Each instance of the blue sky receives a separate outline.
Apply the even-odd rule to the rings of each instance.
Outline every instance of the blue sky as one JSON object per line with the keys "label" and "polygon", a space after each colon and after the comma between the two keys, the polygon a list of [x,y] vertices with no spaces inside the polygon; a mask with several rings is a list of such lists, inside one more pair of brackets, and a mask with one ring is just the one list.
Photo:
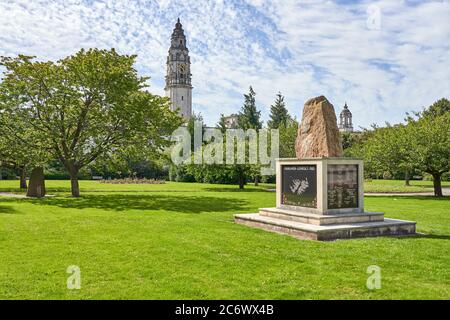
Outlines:
{"label": "blue sky", "polygon": [[285,95],[289,111],[299,119],[305,100],[323,94],[331,101],[339,113],[346,100],[353,114],[355,126],[367,127],[372,123],[401,122],[406,111],[419,110],[441,97],[450,97],[450,2],[446,0],[323,1],[317,0],[181,1],[159,0],[148,1],[136,0],[97,1],[0,0],[0,55],[29,54],[45,59],[58,59],[73,53],[83,47],[116,48],[119,52],[138,55],[137,68],[142,75],[150,76],[150,92],[163,95],[165,62],[174,23],[179,15],[186,33],[191,56],[193,80],[193,109],[202,114],[209,125],[216,124],[221,113],[228,114],[237,112],[243,103],[243,93],[252,85],[257,94],[257,103],[266,121],[277,91]]}

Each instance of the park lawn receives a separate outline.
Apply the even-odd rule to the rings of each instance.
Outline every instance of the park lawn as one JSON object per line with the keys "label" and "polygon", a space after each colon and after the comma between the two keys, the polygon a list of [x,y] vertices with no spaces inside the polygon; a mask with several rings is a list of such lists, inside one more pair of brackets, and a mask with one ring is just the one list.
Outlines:
{"label": "park lawn", "polygon": [[[420,192],[433,192],[433,181],[429,181],[413,180],[410,181],[410,186],[405,186],[404,180],[378,180],[374,179],[369,181],[365,181],[364,186],[364,191],[367,193],[397,193]],[[441,181],[442,187],[450,187],[450,181]]]}
{"label": "park lawn", "polygon": [[[264,187],[247,187],[242,192],[234,186],[180,183],[168,183],[161,185],[113,185],[90,181],[81,181],[82,198],[74,199],[69,197],[69,181],[47,181],[48,191],[56,197],[37,200],[0,197],[0,298],[5,299],[450,299],[450,198],[436,199],[429,197],[365,197],[366,210],[386,212],[387,217],[417,221],[417,230],[427,235],[414,237],[387,237],[321,242],[301,240],[232,223],[234,213],[256,212],[259,207],[275,206],[275,194],[264,191]],[[370,264],[381,267],[381,289],[371,291],[366,288],[367,268]],[[68,290],[66,268],[75,264],[81,268],[81,290]],[[0,181],[0,191],[17,191],[18,181]]]}
{"label": "park lawn", "polygon": [[[364,189],[365,193],[408,193],[429,192],[433,192],[433,181],[428,181],[410,180],[410,186],[405,186],[404,180],[374,180],[366,181],[364,183]],[[450,181],[441,181],[442,187],[450,187]],[[266,187],[269,188],[275,188],[275,184],[267,184]]]}

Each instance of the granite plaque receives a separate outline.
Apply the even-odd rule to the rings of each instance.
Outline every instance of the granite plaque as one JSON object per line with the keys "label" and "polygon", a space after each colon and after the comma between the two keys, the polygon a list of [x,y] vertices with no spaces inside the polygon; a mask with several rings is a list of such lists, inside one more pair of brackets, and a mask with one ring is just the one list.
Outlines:
{"label": "granite plaque", "polygon": [[286,205],[317,208],[317,170],[316,165],[284,165],[281,167],[282,175],[282,180],[281,182],[282,186],[281,203]]}
{"label": "granite plaque", "polygon": [[354,208],[358,208],[358,165],[328,165],[327,173],[328,175],[328,209]]}

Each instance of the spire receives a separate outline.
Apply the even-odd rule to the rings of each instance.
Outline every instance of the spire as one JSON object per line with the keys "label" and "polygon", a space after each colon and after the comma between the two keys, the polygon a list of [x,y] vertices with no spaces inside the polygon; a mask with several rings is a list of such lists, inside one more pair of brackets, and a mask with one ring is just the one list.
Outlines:
{"label": "spire", "polygon": [[175,29],[182,29],[182,25],[180,21],[180,20],[179,16],[177,19],[177,23],[175,25]]}

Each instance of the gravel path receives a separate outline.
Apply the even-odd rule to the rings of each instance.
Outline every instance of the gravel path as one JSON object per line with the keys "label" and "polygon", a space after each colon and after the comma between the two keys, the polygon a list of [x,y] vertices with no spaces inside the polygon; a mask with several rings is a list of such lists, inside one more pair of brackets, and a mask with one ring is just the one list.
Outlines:
{"label": "gravel path", "polygon": [[0,196],[6,197],[17,198],[26,198],[26,195],[10,193],[11,192],[0,192]]}

